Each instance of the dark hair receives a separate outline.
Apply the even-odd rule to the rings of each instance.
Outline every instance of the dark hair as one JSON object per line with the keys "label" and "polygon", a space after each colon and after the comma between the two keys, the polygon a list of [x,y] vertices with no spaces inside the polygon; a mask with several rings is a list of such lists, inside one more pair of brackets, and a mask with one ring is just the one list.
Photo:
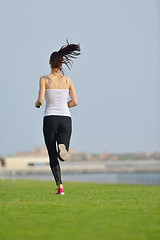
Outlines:
{"label": "dark hair", "polygon": [[51,65],[52,68],[59,68],[64,75],[61,64],[64,63],[68,68],[70,71],[70,66],[71,68],[73,62],[71,58],[77,58],[80,54],[81,49],[79,44],[69,44],[68,40],[65,41],[67,41],[67,45],[63,45],[60,49],[59,51],[56,51],[52,53],[50,57]]}

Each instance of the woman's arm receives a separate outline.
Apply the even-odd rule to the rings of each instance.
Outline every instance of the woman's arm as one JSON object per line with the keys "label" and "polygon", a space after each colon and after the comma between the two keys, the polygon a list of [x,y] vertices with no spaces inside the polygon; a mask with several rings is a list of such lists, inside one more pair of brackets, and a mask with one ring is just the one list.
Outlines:
{"label": "woman's arm", "polygon": [[69,78],[70,82],[69,92],[71,99],[68,103],[68,108],[74,107],[74,106],[78,105],[78,100],[75,88],[74,87],[72,80]]}
{"label": "woman's arm", "polygon": [[43,104],[45,92],[45,77],[42,76],[40,79],[39,84],[39,93],[38,98],[35,104],[36,107],[39,108],[41,108],[39,107]]}

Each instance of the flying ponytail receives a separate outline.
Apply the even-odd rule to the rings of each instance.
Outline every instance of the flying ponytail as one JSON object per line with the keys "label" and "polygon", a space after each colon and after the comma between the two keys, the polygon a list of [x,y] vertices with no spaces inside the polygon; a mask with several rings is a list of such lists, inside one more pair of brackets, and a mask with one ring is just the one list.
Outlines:
{"label": "flying ponytail", "polygon": [[52,68],[57,68],[61,70],[63,74],[62,65],[61,67],[62,63],[66,65],[70,71],[70,67],[72,66],[73,60],[70,58],[77,58],[80,54],[81,49],[79,44],[69,44],[68,40],[65,41],[67,41],[67,45],[62,46],[59,51],[53,52],[50,57],[51,65]]}

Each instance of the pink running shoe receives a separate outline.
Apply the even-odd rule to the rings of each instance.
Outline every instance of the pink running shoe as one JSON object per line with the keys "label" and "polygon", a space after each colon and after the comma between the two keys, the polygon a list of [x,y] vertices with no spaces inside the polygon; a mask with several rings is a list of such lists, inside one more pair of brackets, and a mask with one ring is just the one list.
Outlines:
{"label": "pink running shoe", "polygon": [[64,192],[63,188],[58,188],[58,190],[56,194],[64,195]]}
{"label": "pink running shoe", "polygon": [[58,147],[58,151],[60,160],[63,161],[67,160],[69,156],[69,154],[67,150],[66,151],[66,146],[63,144],[59,144]]}

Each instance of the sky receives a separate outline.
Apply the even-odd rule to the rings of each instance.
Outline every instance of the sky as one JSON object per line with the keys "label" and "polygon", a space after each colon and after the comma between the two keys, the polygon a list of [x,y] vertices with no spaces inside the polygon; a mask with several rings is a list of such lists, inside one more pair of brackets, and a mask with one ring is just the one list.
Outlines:
{"label": "sky", "polygon": [[66,1],[42,0],[27,1],[17,0],[0,0],[0,25],[1,29],[0,62],[0,104],[1,108],[0,117],[0,156],[11,156],[18,152],[25,151],[31,151],[36,147],[45,146],[42,129],[43,123],[43,115],[45,107],[45,101],[40,109],[34,108],[38,95],[40,77],[50,73],[49,57],[53,51],[59,50],[61,46],[66,44],[66,38],[71,43],[81,44],[81,55],[74,61],[71,72],[64,66],[65,75],[71,78],[75,87],[78,98],[78,105],[70,109],[72,120],[72,134],[70,142],[70,146],[78,151],[90,153],[103,153],[107,150],[111,153],[132,153],[145,151],[150,152],[160,151],[160,1],[156,0],[83,0],[79,1],[71,0]]}

